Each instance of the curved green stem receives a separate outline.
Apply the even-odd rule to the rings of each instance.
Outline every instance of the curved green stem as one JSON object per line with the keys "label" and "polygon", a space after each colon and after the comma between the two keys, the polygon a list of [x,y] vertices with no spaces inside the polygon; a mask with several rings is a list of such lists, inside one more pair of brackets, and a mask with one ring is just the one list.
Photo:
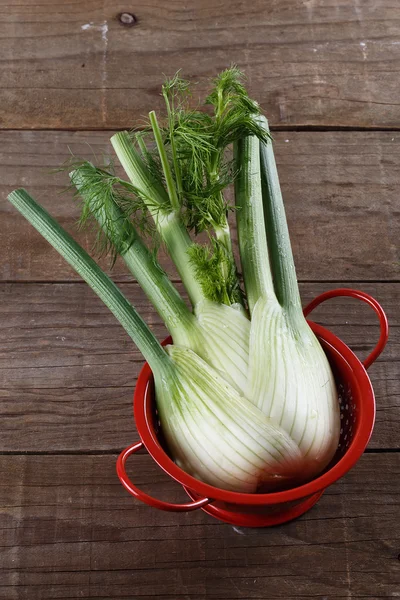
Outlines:
{"label": "curved green stem", "polygon": [[[163,320],[168,330],[176,342],[182,343],[182,336],[191,325],[194,317],[181,296],[157,261],[155,257],[148,249],[135,228],[118,205],[114,202],[109,203],[107,209],[107,215],[104,207],[92,193],[86,194],[87,185],[84,174],[80,173],[79,168],[70,174],[71,181],[90,208],[92,215],[96,218],[104,232],[109,238],[112,243],[115,238],[120,242],[124,241],[124,250],[119,251],[129,270],[135,278]],[[112,220],[112,236],[110,234],[108,222]]]}
{"label": "curved green stem", "polygon": [[178,157],[177,152],[174,135],[174,102],[172,99],[172,109],[169,97],[164,88],[163,89],[163,95],[165,102],[167,110],[168,117],[169,137],[169,142],[171,147],[173,164],[175,177],[176,187],[179,203],[180,204],[182,200],[183,188],[182,181],[181,172],[178,161]]}
{"label": "curved green stem", "polygon": [[239,170],[235,183],[235,198],[240,256],[250,313],[251,313],[258,299],[262,296],[269,298],[275,298],[274,288],[270,266],[267,242],[264,221],[262,199],[259,151],[259,140],[254,136],[249,136],[235,143],[235,156]]}
{"label": "curved green stem", "polygon": [[192,246],[192,242],[180,218],[173,212],[168,214],[162,214],[158,215],[158,224],[161,235],[166,245],[168,252],[174,263],[185,287],[187,291],[193,307],[205,298],[201,285],[197,280],[194,268],[191,262],[187,251]]}
{"label": "curved green stem", "polygon": [[[215,233],[216,239],[222,243],[230,260],[233,260],[233,255],[232,246],[229,227],[228,222],[223,226],[214,227],[214,231]],[[223,273],[224,279],[227,280],[228,276],[228,271],[227,266],[224,262],[221,266]]]}
{"label": "curved green stem", "polygon": [[159,374],[161,370],[169,369],[170,360],[158,341],[135,309],[114,283],[100,268],[97,264],[65,230],[23,189],[13,191],[7,198],[42,236],[55,248],[86,282],[110,310],[121,324],[150,364],[152,370]]}
{"label": "curved green stem", "polygon": [[180,200],[179,200],[175,184],[165,148],[155,112],[151,111],[149,114],[150,123],[152,127],[153,132],[161,162],[162,167],[164,174],[168,192],[173,210],[178,212],[180,209]]}
{"label": "curved green stem", "polygon": [[[284,206],[273,149],[272,142],[265,143],[261,140],[260,145],[261,176],[264,213],[270,259],[274,278],[275,291],[279,302],[287,309],[301,310],[301,302],[288,229]],[[266,117],[259,117],[259,122],[269,135],[268,123]]]}
{"label": "curved green stem", "polygon": [[171,207],[168,196],[162,185],[155,181],[148,172],[142,159],[135,149],[127,132],[119,132],[112,137],[111,141],[117,155],[124,169],[132,183],[141,194],[153,217],[158,230],[176,267],[190,298],[193,306],[205,298],[200,284],[197,280],[194,269],[190,262],[187,250],[193,244],[179,216]]}

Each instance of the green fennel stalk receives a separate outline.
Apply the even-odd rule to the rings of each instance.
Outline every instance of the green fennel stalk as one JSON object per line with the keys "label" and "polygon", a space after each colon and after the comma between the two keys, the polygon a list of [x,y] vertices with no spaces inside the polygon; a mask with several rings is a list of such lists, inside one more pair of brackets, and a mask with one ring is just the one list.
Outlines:
{"label": "green fennel stalk", "polygon": [[[266,233],[269,246],[269,255],[275,277],[275,290],[277,298],[282,306],[289,310],[301,311],[301,302],[287,223],[285,214],[285,210],[278,176],[272,143],[265,143],[260,141],[260,159],[263,205]],[[259,122],[265,131],[269,134],[268,120],[261,115]]]}
{"label": "green fennel stalk", "polygon": [[93,183],[96,179],[99,170],[90,163],[83,163],[70,174],[71,181],[79,193],[89,212],[98,222],[100,226],[125,262],[129,270],[137,280],[139,284],[160,315],[176,343],[187,344],[187,336],[183,336],[183,330],[189,329],[194,317],[185,302],[157,261],[154,255],[150,252],[134,226],[129,220],[123,211],[110,196],[105,204],[102,186],[95,187]]}
{"label": "green fennel stalk", "polygon": [[238,175],[235,181],[236,216],[237,220],[240,255],[249,309],[251,314],[258,299],[263,296],[271,299],[275,297],[271,268],[269,262],[269,253],[264,222],[264,216],[262,200],[261,177],[259,154],[260,142],[255,136],[249,136],[235,142],[235,158],[238,165]]}
{"label": "green fennel stalk", "polygon": [[149,173],[143,160],[135,148],[128,132],[119,132],[112,137],[111,141],[117,156],[130,180],[142,197],[154,219],[157,228],[162,238],[184,284],[193,306],[205,298],[201,286],[197,279],[187,251],[192,242],[179,216],[171,205],[168,195],[162,185]]}
{"label": "green fennel stalk", "polygon": [[67,232],[23,189],[18,189],[9,194],[8,199],[45,239],[51,244],[88,284],[115,316],[154,370],[166,369],[169,361],[165,352],[146,324],[120,290],[95,262]]}

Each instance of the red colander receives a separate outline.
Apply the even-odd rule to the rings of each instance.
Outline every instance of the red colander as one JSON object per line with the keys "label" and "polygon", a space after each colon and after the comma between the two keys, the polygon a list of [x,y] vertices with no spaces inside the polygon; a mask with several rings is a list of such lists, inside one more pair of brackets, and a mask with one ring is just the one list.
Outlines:
{"label": "red colander", "polygon": [[[341,431],[338,449],[332,462],[322,474],[308,483],[279,492],[253,494],[228,491],[209,485],[194,478],[177,466],[170,457],[163,441],[157,414],[150,366],[146,363],[140,373],[134,395],[134,415],[137,429],[141,440],[123,450],[117,461],[117,474],[124,488],[136,498],[151,506],[162,510],[180,512],[200,509],[218,519],[237,526],[252,527],[262,527],[280,524],[296,518],[311,508],[318,500],[326,488],[348,472],[360,458],[370,438],[373,429],[375,416],[375,401],[373,389],[366,370],[376,359],[385,347],[388,337],[388,325],[386,315],[377,301],[366,293],[350,289],[338,289],[324,293],[313,300],[304,310],[305,316],[325,300],[339,296],[348,296],[362,300],[371,306],[377,314],[380,324],[380,338],[375,348],[362,364],[349,347],[327,329],[312,322],[308,322],[319,340],[327,356],[334,374],[338,390],[341,416]],[[184,504],[174,504],[157,499],[145,493],[135,486],[128,477],[125,468],[126,458],[142,449],[146,449],[159,466],[171,477],[182,485],[192,501]],[[170,337],[165,343],[171,343]]]}

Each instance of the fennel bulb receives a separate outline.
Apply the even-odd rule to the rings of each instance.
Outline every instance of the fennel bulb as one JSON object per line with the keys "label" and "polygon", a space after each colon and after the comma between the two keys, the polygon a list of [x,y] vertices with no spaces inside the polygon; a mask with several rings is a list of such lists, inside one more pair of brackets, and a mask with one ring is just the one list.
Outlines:
{"label": "fennel bulb", "polygon": [[334,456],[339,440],[340,420],[337,391],[332,373],[326,357],[317,339],[304,318],[295,318],[278,303],[260,296],[253,310],[251,325],[248,387],[245,395],[267,416],[284,430],[297,445],[303,458],[301,467],[306,478],[322,471]]}
{"label": "fennel bulb", "polygon": [[[297,445],[303,458],[302,467],[305,479],[321,472],[333,458],[339,442],[340,426],[340,416],[337,391],[330,365],[318,341],[303,315],[283,203],[271,142],[265,143],[254,137],[248,137],[237,144],[236,153],[241,169],[236,184],[236,202],[238,206],[238,226],[239,242],[251,319],[248,380],[245,394],[263,413],[284,429]],[[260,117],[259,122],[268,130],[267,121]]]}
{"label": "fennel bulb", "polygon": [[[338,444],[340,427],[338,397],[333,376],[322,348],[303,316],[287,225],[267,121],[259,114],[259,106],[248,97],[238,70],[233,66],[214,80],[214,89],[205,102],[212,106],[212,113],[190,109],[186,104],[188,84],[177,75],[162,86],[168,116],[161,127],[154,112],[150,111],[148,128],[138,133],[119,132],[110,139],[128,180],[118,177],[111,164],[101,168],[85,160],[73,162],[69,180],[82,204],[81,225],[93,217],[98,227],[97,241],[101,250],[120,256],[162,318],[173,339],[173,345],[163,348],[129,301],[83,249],[22,189],[10,194],[9,200],[78,272],[113,313],[146,358],[154,374],[156,398],[162,426],[172,457],[186,472],[210,484],[237,492],[256,492],[261,488],[295,485],[320,473],[333,458]],[[235,182],[235,205],[241,266],[245,289],[241,290],[227,216],[229,206],[224,196],[225,187]],[[164,245],[184,285],[190,301],[190,307],[156,260],[157,246]],[[196,243],[198,233],[206,234],[206,244]],[[235,156],[232,162],[226,152],[233,143]]]}
{"label": "fennel bulb", "polygon": [[302,457],[297,445],[286,432],[241,395],[191,350],[173,345],[166,348],[175,367],[174,377],[155,379],[157,398],[164,433],[175,460],[181,468],[201,480],[224,489],[254,493],[261,484],[268,483],[275,485],[279,482],[297,479],[300,472]]}

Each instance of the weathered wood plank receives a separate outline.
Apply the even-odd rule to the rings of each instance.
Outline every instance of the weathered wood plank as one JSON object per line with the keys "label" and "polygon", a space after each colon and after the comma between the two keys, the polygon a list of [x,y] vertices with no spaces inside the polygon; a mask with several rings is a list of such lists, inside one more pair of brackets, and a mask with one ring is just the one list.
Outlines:
{"label": "weathered wood plank", "polygon": [[[400,529],[398,509],[400,454],[372,454],[364,456],[348,475],[329,489],[314,509],[296,521],[274,529],[240,530],[214,520],[200,512],[185,514],[163,513],[135,501],[124,491],[115,474],[115,456],[0,456],[0,504],[3,508],[0,516],[2,577],[0,585],[0,598],[7,600],[37,600],[62,598],[125,599],[154,597],[177,600],[219,600],[343,598],[393,598],[400,586],[400,568],[398,560]],[[131,469],[138,484],[158,497],[179,501],[184,498],[183,492],[163,474],[147,456],[137,456]]]}
{"label": "weathered wood plank", "polygon": [[[400,205],[398,199],[398,182],[400,174],[400,134],[376,132],[294,132],[275,134],[278,165],[287,211],[299,279],[312,280],[398,280],[400,272],[399,240],[400,236]],[[4,198],[14,188],[24,186],[48,208],[52,214],[86,246],[90,249],[92,237],[86,233],[76,234],[74,225],[79,211],[69,194],[59,194],[68,184],[67,174],[50,175],[49,171],[63,163],[69,155],[69,148],[78,155],[101,156],[110,134],[102,132],[0,132],[0,215],[3,233],[0,237],[0,280],[33,280],[38,281],[73,280],[78,278],[67,265],[14,209]],[[114,270],[114,277],[120,281],[128,279],[124,265],[119,261]],[[165,266],[171,270],[169,262],[162,259]],[[102,260],[103,267],[108,264],[108,260]]]}
{"label": "weathered wood plank", "polygon": [[[131,410],[132,393],[143,358],[114,318],[85,284],[19,284],[0,285],[0,449],[5,451],[102,450],[122,448],[136,439]],[[391,325],[390,341],[384,353],[370,371],[377,398],[377,423],[371,443],[371,448],[399,448],[400,398],[399,346],[399,312],[400,284],[353,284],[370,293],[383,303]],[[334,331],[364,359],[379,337],[379,329],[375,314],[363,304],[351,299],[334,300],[315,311],[312,317]],[[145,299],[136,283],[121,285],[124,293],[134,301],[138,309],[160,339],[167,334],[158,316]],[[337,284],[308,283],[300,285],[304,303]]]}
{"label": "weathered wood plank", "polygon": [[0,51],[1,55],[0,126],[4,128],[54,128],[69,129],[130,127],[151,109],[160,107],[159,89],[164,73],[171,74],[182,67],[184,75],[200,82],[199,93],[205,91],[207,81],[232,63],[236,63],[246,71],[251,93],[261,102],[273,125],[362,126],[398,127],[400,115],[397,80],[400,59],[399,38],[400,7],[389,0],[365,0],[361,2],[309,0],[302,2],[291,0],[256,0],[250,5],[241,0],[214,2],[210,0],[165,3],[160,0],[133,6],[138,23],[132,27],[124,27],[118,19],[118,14],[128,9],[123,1],[86,2],[57,0],[23,3],[14,0],[1,3]]}

